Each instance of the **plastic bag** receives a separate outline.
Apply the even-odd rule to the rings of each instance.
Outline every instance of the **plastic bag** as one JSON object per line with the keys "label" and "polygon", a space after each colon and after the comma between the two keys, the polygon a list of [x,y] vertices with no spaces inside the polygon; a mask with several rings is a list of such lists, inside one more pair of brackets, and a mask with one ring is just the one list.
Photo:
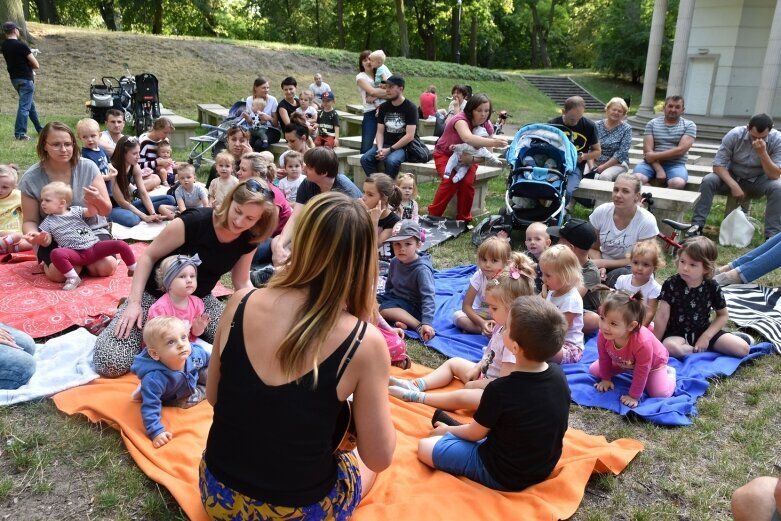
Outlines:
{"label": "plastic bag", "polygon": [[721,223],[719,237],[719,243],[724,246],[734,246],[743,248],[749,245],[752,239],[755,229],[754,225],[748,219],[741,207],[738,207],[729,214]]}

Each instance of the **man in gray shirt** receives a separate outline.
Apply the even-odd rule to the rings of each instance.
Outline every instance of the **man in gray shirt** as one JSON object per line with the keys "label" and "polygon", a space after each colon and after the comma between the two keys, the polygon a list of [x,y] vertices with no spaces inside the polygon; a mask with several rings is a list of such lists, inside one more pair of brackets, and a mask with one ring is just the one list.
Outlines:
{"label": "man in gray shirt", "polygon": [[711,207],[714,194],[729,195],[742,200],[746,195],[767,197],[765,217],[765,238],[769,238],[781,232],[781,156],[781,132],[773,128],[773,120],[766,114],[759,114],[752,117],[747,126],[736,127],[728,132],[723,139],[713,162],[713,172],[703,178],[700,188],[701,196],[694,210],[693,225],[698,228],[692,232],[701,231]]}

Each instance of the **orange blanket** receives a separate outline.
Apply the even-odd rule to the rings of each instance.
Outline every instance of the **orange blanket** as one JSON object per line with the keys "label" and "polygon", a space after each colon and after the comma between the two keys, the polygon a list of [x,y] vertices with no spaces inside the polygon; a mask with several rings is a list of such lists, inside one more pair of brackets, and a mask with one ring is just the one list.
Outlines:
{"label": "orange blanket", "polygon": [[[127,267],[121,262],[113,276],[101,278],[85,277],[79,287],[72,291],[62,291],[62,283],[55,283],[47,280],[31,251],[12,255],[7,264],[0,264],[0,280],[2,284],[0,295],[0,322],[24,331],[35,338],[46,337],[75,325],[84,325],[87,318],[104,313],[113,315],[119,299],[128,295],[130,289],[132,278],[127,276]],[[137,259],[148,245],[146,243],[138,242],[130,245]],[[213,292],[217,296],[224,296],[232,292],[218,283]]]}
{"label": "orange blanket", "polygon": [[[380,475],[374,487],[355,513],[356,520],[443,519],[519,519],[552,520],[569,518],[576,512],[592,472],[620,473],[643,447],[639,441],[623,439],[608,443],[603,436],[593,436],[572,428],[566,433],[562,458],[549,479],[520,493],[499,493],[468,480],[430,469],[416,459],[417,440],[430,432],[431,408],[423,405],[404,403],[392,398],[392,413],[397,432],[397,446],[391,467]],[[192,520],[206,520],[200,502],[197,481],[197,469],[212,418],[212,408],[205,402],[188,410],[166,407],[163,411],[163,422],[175,437],[171,442],[159,449],[154,449],[144,431],[138,403],[131,402],[129,398],[138,381],[132,374],[115,380],[98,378],[89,384],[59,393],[53,399],[58,408],[68,414],[82,413],[94,422],[105,421],[118,429],[129,452],[141,469],[152,479],[167,488]],[[412,370],[394,372],[405,377],[421,376],[430,370],[416,364]]]}

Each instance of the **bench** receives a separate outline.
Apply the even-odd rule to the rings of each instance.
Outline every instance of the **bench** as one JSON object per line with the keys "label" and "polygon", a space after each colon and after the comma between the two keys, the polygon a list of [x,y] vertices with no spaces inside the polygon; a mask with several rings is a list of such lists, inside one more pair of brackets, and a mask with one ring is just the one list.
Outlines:
{"label": "bench", "polygon": [[[355,150],[350,148],[340,146],[333,148],[333,150],[339,161],[339,173],[347,173],[349,170],[346,159],[350,156],[355,154]],[[279,157],[288,150],[286,140],[283,139],[278,142],[269,146],[269,151],[273,153],[275,157],[275,161],[278,163]]]}
{"label": "bench", "polygon": [[[700,196],[699,192],[679,190],[650,186],[643,186],[642,193],[648,192],[652,194],[654,203],[651,211],[655,216],[660,227],[669,228],[662,224],[662,220],[667,218],[682,222],[684,214],[696,204]],[[574,194],[578,198],[594,199],[597,205],[612,201],[613,182],[590,179],[583,179]]]}
{"label": "bench", "polygon": [[[471,211],[473,216],[481,215],[486,212],[485,201],[488,191],[488,183],[492,178],[502,175],[503,171],[502,167],[495,167],[479,165],[477,170],[474,184],[475,194]],[[404,162],[401,166],[400,172],[411,172],[415,177],[417,183],[431,182],[440,179],[433,162],[425,163],[412,163]],[[354,182],[361,190],[366,176],[360,164],[361,155],[357,154],[347,157],[347,163],[351,170]],[[447,217],[455,218],[456,208],[456,198],[454,197],[449,203],[445,213]],[[383,165],[381,161],[377,166],[379,171],[383,170]]]}
{"label": "bench", "polygon": [[[644,153],[641,148],[630,148],[628,152],[630,159],[637,158],[638,160],[642,160]],[[690,150],[687,161],[689,163],[693,163],[701,159],[701,156],[692,154],[692,150]]]}
{"label": "bench", "polygon": [[204,123],[216,126],[228,117],[229,109],[219,104],[197,104],[198,116],[198,120],[200,123]]}
{"label": "bench", "polygon": [[177,115],[170,110],[161,107],[161,115],[169,119],[173,125],[175,129],[170,135],[169,140],[173,148],[188,149],[191,147],[190,139],[196,135],[196,129],[200,127],[200,123],[196,121]]}
{"label": "bench", "polygon": [[340,140],[342,136],[361,136],[362,130],[363,115],[358,115],[345,112],[337,112],[340,122]]}
{"label": "bench", "polygon": [[361,117],[364,113],[364,109],[362,104],[347,104],[346,107],[346,111],[349,113],[356,115],[361,115]]}

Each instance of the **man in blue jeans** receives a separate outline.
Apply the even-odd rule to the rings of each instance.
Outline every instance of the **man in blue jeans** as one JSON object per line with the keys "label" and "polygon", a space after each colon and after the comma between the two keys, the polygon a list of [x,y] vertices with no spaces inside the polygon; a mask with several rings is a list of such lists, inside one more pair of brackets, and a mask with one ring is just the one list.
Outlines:
{"label": "man in blue jeans", "polygon": [[393,75],[382,82],[386,88],[388,100],[379,107],[377,130],[375,140],[375,145],[363,154],[361,158],[361,165],[367,177],[376,171],[376,163],[383,160],[385,173],[395,179],[398,174],[401,163],[406,160],[405,147],[414,139],[418,121],[418,114],[417,107],[404,97],[405,80],[402,76]]}
{"label": "man in blue jeans", "polygon": [[2,25],[5,35],[5,39],[0,48],[5,59],[12,85],[19,95],[19,102],[14,130],[15,138],[19,140],[29,140],[30,138],[27,134],[27,118],[31,120],[37,132],[40,132],[42,128],[33,99],[34,91],[34,70],[39,69],[39,64],[29,47],[19,40],[20,33],[16,24],[10,20]]}

